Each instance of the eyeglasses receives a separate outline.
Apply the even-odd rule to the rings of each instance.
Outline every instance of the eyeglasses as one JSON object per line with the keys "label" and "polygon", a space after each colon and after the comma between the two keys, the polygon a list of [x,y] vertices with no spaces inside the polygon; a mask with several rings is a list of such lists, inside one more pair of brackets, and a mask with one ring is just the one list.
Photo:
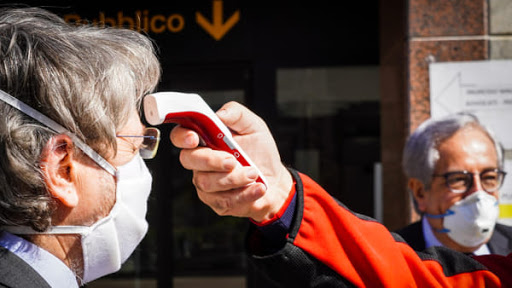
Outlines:
{"label": "eyeglasses", "polygon": [[140,156],[144,159],[150,159],[154,158],[157,152],[160,140],[160,129],[153,127],[146,127],[144,130],[143,135],[116,135],[116,137],[129,138],[129,137],[138,138],[143,138],[143,142],[139,148],[139,152]]}
{"label": "eyeglasses", "polygon": [[507,173],[498,169],[488,169],[478,173],[473,173],[466,171],[459,171],[449,172],[439,175],[434,174],[433,177],[441,177],[445,178],[445,184],[452,192],[457,193],[465,193],[472,187],[473,183],[474,175],[478,175],[481,183],[482,188],[489,193],[497,191],[501,186]]}

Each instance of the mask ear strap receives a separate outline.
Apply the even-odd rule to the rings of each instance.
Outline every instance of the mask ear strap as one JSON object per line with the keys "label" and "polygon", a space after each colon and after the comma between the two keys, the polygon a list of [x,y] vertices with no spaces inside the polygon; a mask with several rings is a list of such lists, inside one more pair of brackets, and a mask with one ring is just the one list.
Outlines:
{"label": "mask ear strap", "polygon": [[40,232],[35,230],[30,227],[26,226],[2,226],[1,229],[13,234],[20,235],[48,234],[79,234],[83,235],[88,233],[91,228],[86,226],[55,226],[51,227],[46,231]]}
{"label": "mask ear strap", "polygon": [[[423,215],[428,218],[435,219],[440,219],[454,214],[456,213],[452,210],[448,209],[445,213],[441,214],[436,214],[438,215],[433,214],[425,213]],[[431,227],[432,229],[433,230],[439,233],[447,233],[451,231],[452,230],[446,229],[448,228],[438,229]]]}
{"label": "mask ear strap", "polygon": [[432,228],[433,230],[439,233],[447,233],[451,231],[450,229],[444,228],[442,229]]}
{"label": "mask ear strap", "polygon": [[58,133],[65,134],[69,136],[73,140],[74,144],[88,156],[92,159],[99,165],[108,172],[114,176],[116,175],[116,169],[107,161],[81,140],[74,134],[53,120],[49,118],[40,112],[34,109],[23,102],[2,90],[0,90],[0,100],[36,120],[42,124],[46,125],[49,128]]}
{"label": "mask ear strap", "polygon": [[434,219],[438,219],[455,214],[456,213],[452,210],[448,209],[444,214],[434,214],[424,213],[423,215],[428,218]]}

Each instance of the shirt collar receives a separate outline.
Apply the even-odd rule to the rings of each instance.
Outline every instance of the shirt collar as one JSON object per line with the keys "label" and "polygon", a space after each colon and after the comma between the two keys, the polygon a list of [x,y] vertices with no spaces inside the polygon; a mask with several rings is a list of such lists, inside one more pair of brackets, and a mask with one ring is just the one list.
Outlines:
{"label": "shirt collar", "polygon": [[52,254],[36,245],[20,237],[14,235],[4,231],[0,233],[0,246],[4,247],[19,257],[27,263],[46,280],[51,287],[72,287],[78,287],[75,275],[66,264]]}

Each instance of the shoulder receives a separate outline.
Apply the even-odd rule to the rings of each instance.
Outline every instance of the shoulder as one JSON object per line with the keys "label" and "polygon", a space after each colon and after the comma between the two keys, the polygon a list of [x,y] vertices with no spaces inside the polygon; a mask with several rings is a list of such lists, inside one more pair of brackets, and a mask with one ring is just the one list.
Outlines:
{"label": "shoulder", "polygon": [[499,232],[499,233],[503,234],[509,238],[512,238],[512,226],[507,225],[503,224],[497,223],[495,227],[495,232]]}
{"label": "shoulder", "polygon": [[395,231],[395,232],[403,237],[405,237],[411,235],[415,235],[418,233],[422,234],[422,223],[421,221],[417,221]]}
{"label": "shoulder", "polygon": [[28,264],[16,255],[5,248],[0,246],[0,287],[49,287],[45,280]]}
{"label": "shoulder", "polygon": [[416,251],[421,251],[425,249],[425,241],[423,233],[422,223],[421,221],[417,221],[406,226],[394,232],[399,235]]}
{"label": "shoulder", "polygon": [[495,227],[494,231],[490,239],[487,243],[490,250],[493,254],[506,255],[510,254],[512,251],[512,227],[510,226],[497,223]]}

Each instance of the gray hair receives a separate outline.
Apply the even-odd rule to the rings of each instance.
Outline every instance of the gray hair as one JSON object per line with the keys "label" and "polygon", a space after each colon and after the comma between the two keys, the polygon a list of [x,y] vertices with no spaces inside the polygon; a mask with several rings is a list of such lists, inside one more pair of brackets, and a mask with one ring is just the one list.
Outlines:
{"label": "gray hair", "polygon": [[490,129],[481,124],[475,115],[468,113],[457,113],[437,119],[430,118],[421,124],[408,138],[404,148],[402,163],[405,175],[410,178],[415,178],[421,181],[427,190],[431,188],[432,175],[437,162],[439,158],[438,146],[446,139],[450,137],[460,130],[466,127],[473,127],[484,132],[494,144],[498,160],[498,168],[502,169],[504,164],[503,155],[503,148]]}
{"label": "gray hair", "polygon": [[[160,78],[160,65],[152,42],[145,36],[133,30],[72,25],[65,23],[63,19],[52,13],[38,8],[9,8],[0,11],[0,88],[44,114],[66,128],[104,157],[116,149],[116,131],[125,124],[132,110],[140,107],[142,97],[154,90]],[[44,231],[50,224],[50,218],[55,204],[47,191],[39,165],[42,149],[55,132],[11,107],[0,101],[0,213],[0,225],[22,225],[29,226],[38,231]]]}

